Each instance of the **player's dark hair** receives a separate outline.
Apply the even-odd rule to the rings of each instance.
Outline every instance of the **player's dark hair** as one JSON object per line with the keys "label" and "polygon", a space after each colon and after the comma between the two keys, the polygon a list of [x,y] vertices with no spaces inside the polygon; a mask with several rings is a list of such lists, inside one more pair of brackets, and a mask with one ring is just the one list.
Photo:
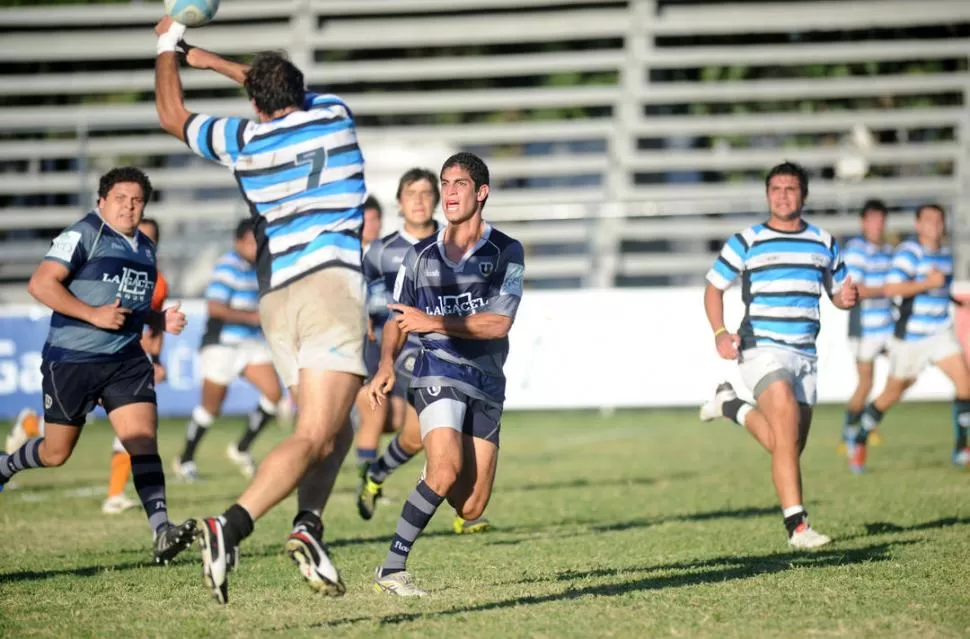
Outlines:
{"label": "player's dark hair", "polygon": [[434,207],[436,207],[440,201],[440,190],[437,178],[430,170],[416,167],[410,169],[401,176],[398,186],[396,195],[396,199],[400,200],[402,192],[406,187],[416,182],[423,180],[427,180],[430,184],[432,188],[434,200]]}
{"label": "player's dark hair", "polygon": [[809,179],[805,169],[796,163],[786,161],[777,165],[770,170],[765,179],[765,185],[766,191],[773,177],[781,175],[798,177],[799,181],[802,199],[803,200],[807,199],[809,191]]}
{"label": "player's dark hair", "polygon": [[946,221],[946,212],[942,205],[932,202],[927,202],[929,203],[924,203],[918,206],[916,210],[916,220],[920,219],[923,211],[927,209],[934,209],[939,211],[943,220]]}
{"label": "player's dark hair", "polygon": [[156,219],[149,217],[143,217],[139,225],[146,224],[152,226],[154,230],[155,237],[155,241],[156,245],[160,242],[160,228],[158,223]]}
{"label": "player's dark hair", "polygon": [[382,206],[381,206],[379,201],[374,195],[369,195],[365,200],[363,207],[364,210],[372,209],[377,211],[379,218],[382,218],[383,214]]}
{"label": "player's dark hair", "polygon": [[112,169],[100,177],[99,183],[98,194],[99,199],[106,198],[108,194],[116,184],[123,183],[136,183],[141,186],[143,193],[143,198],[145,202],[149,202],[153,189],[151,183],[147,175],[137,167],[126,166]]}
{"label": "player's dark hair", "polygon": [[868,199],[863,205],[860,211],[860,217],[864,217],[868,211],[873,211],[881,213],[884,218],[888,215],[888,209],[885,203],[879,199]]}
{"label": "player's dark hair", "polygon": [[488,167],[480,157],[470,152],[459,152],[448,158],[443,165],[441,170],[442,174],[449,168],[456,166],[465,170],[468,172],[474,184],[476,191],[483,185],[489,185],[490,180]]}
{"label": "player's dark hair", "polygon": [[234,234],[236,240],[241,240],[250,232],[255,233],[255,221],[251,218],[243,218],[236,226]]}
{"label": "player's dark hair", "polygon": [[282,54],[275,52],[257,54],[244,80],[244,87],[248,96],[254,103],[256,108],[265,115],[271,115],[281,110],[294,107],[302,108],[306,93],[303,73]]}

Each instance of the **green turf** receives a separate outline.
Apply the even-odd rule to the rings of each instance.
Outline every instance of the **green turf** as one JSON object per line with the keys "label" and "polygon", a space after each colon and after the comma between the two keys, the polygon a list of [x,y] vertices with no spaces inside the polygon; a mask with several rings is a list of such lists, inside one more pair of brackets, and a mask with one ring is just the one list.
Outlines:
{"label": "green turf", "polygon": [[[804,461],[808,507],[816,527],[838,541],[814,554],[789,552],[769,476],[768,458],[748,435],[728,423],[702,425],[687,411],[622,412],[608,418],[588,413],[507,415],[495,495],[488,512],[497,529],[483,536],[459,537],[450,534],[451,515],[444,507],[416,545],[410,568],[433,596],[423,601],[399,600],[373,593],[370,578],[385,552],[402,502],[421,469],[417,460],[388,480],[387,491],[395,503],[381,506],[372,522],[359,521],[353,504],[354,476],[348,463],[327,512],[327,537],[349,590],[343,599],[320,599],[307,588],[281,549],[295,505],[292,499],[264,519],[244,547],[242,567],[231,577],[230,604],[222,609],[203,591],[196,549],[167,568],[149,565],[149,532],[140,510],[109,518],[98,511],[107,473],[110,435],[103,422],[90,427],[66,468],[20,474],[19,487],[0,496],[0,637],[45,636],[398,636],[598,637],[603,636],[970,636],[970,500],[970,475],[950,466],[949,405],[909,404],[893,412],[884,425],[886,444],[872,452],[870,473],[851,477],[835,453],[840,409],[821,408]],[[223,421],[202,445],[199,460],[205,482],[191,487],[170,481],[169,506],[176,519],[220,512],[244,486],[222,451],[242,425]],[[169,461],[180,444],[183,424],[171,422],[162,427],[162,456]],[[284,432],[274,428],[256,447],[262,455]]]}

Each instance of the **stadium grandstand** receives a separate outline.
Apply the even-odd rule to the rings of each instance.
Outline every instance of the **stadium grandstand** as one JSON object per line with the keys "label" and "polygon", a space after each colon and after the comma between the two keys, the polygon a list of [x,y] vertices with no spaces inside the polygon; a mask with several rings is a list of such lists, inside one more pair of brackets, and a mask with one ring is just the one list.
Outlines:
{"label": "stadium grandstand", "polygon": [[[190,33],[192,43],[238,57],[282,47],[306,71],[309,85],[345,96],[360,124],[369,182],[379,199],[391,206],[395,176],[412,164],[434,166],[453,149],[479,152],[492,166],[495,190],[486,215],[526,244],[530,288],[555,288],[698,284],[725,234],[763,213],[763,170],[783,157],[804,164],[814,178],[808,209],[837,234],[856,230],[854,214],[867,197],[881,197],[895,214],[925,200],[939,201],[954,212],[958,277],[970,275],[970,254],[964,249],[970,224],[970,113],[970,3],[963,0],[892,0],[681,2],[654,0],[276,0],[224,2],[216,23]],[[148,212],[161,221],[166,243],[161,259],[175,296],[199,295],[214,260],[228,245],[229,231],[246,211],[228,171],[204,163],[159,130],[154,106],[151,26],[158,16],[157,2],[13,3],[0,12],[0,302],[25,302],[24,283],[54,234],[92,205],[98,172],[123,162],[148,169],[158,191]],[[214,73],[185,72],[186,103],[201,112],[244,114],[250,109],[240,90]],[[889,216],[896,231],[910,229],[910,216]]]}

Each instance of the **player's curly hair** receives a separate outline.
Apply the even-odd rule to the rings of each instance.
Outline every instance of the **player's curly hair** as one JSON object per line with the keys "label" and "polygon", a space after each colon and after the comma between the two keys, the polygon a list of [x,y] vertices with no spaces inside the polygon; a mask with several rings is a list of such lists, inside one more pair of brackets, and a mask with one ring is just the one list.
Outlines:
{"label": "player's curly hair", "polygon": [[249,98],[254,102],[256,109],[266,115],[271,115],[281,110],[293,107],[302,108],[306,93],[303,73],[280,52],[260,53],[256,56],[245,78],[244,87]]}
{"label": "player's curly hair", "polygon": [[[489,185],[490,176],[488,167],[480,157],[470,152],[459,152],[449,157],[442,166],[441,173],[450,168],[456,166],[461,168],[467,171],[473,182],[476,190],[483,185]],[[484,200],[481,205],[484,206],[485,202]]]}
{"label": "player's curly hair", "polygon": [[234,232],[234,236],[236,240],[242,240],[249,232],[255,233],[255,222],[252,217],[248,217],[239,221]]}
{"label": "player's curly hair", "polygon": [[770,170],[765,179],[765,188],[767,189],[770,183],[771,179],[778,175],[793,176],[799,179],[802,200],[807,199],[809,191],[809,179],[807,173],[803,167],[796,163],[786,161],[777,165]]}
{"label": "player's curly hair", "polygon": [[396,199],[400,200],[403,189],[412,184],[421,180],[426,180],[431,184],[434,198],[434,207],[437,207],[440,200],[440,191],[437,178],[430,170],[416,167],[408,170],[400,178],[396,194]]}
{"label": "player's curly hair", "polygon": [[112,169],[100,177],[99,183],[98,194],[99,199],[106,198],[108,194],[116,184],[129,182],[138,184],[142,187],[144,201],[148,203],[154,190],[146,173],[135,167],[126,166]]}

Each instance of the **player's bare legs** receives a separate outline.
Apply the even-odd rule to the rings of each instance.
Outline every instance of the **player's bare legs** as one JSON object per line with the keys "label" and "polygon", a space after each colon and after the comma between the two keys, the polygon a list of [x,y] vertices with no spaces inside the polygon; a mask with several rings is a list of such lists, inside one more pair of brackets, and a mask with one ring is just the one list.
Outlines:
{"label": "player's bare legs", "polygon": [[865,407],[865,403],[871,393],[873,386],[873,373],[874,367],[873,362],[856,361],[857,375],[857,384],[855,389],[847,404],[847,409],[852,412],[861,413]]}
{"label": "player's bare legs", "polygon": [[333,451],[335,437],[346,421],[353,401],[360,389],[362,381],[359,376],[344,372],[301,369],[299,373],[299,390],[297,394],[297,420],[294,434],[277,445],[261,463],[254,478],[237,502],[255,521],[291,493],[312,464],[323,459]]}
{"label": "player's bare legs", "polygon": [[58,467],[64,464],[71,456],[80,436],[82,428],[76,426],[46,423],[43,437],[40,441],[37,452],[43,467]]}
{"label": "player's bare legs", "polygon": [[255,474],[256,464],[250,452],[251,445],[272,419],[276,416],[282,395],[282,389],[274,367],[269,363],[255,363],[246,365],[242,372],[242,377],[252,384],[261,394],[257,406],[247,415],[245,427],[239,439],[234,444],[230,444],[226,451],[227,457],[238,466],[245,476],[251,477]]}
{"label": "player's bare legs", "polygon": [[356,437],[356,446],[358,454],[358,470],[362,474],[371,463],[377,458],[377,451],[382,433],[389,414],[389,408],[388,403],[372,407],[363,388],[358,394],[355,402],[358,413],[358,421]]}
{"label": "player's bare legs", "polygon": [[304,475],[298,487],[298,511],[293,523],[293,527],[285,545],[287,553],[300,570],[302,576],[314,590],[328,596],[344,595],[345,587],[336,568],[331,561],[323,541],[324,535],[322,513],[327,504],[341,466],[353,443],[353,429],[348,418],[334,438],[332,451],[322,460],[312,464]]}
{"label": "player's bare legs", "polygon": [[802,503],[799,475],[799,408],[790,384],[783,380],[778,380],[768,385],[758,398],[758,405],[770,425],[774,439],[774,445],[771,451],[772,459],[772,476],[782,508],[785,509]]}
{"label": "player's bare legs", "polygon": [[447,495],[448,502],[464,520],[474,520],[482,517],[491,496],[497,466],[498,446],[486,440],[465,435],[461,435],[463,463],[456,481]]}

